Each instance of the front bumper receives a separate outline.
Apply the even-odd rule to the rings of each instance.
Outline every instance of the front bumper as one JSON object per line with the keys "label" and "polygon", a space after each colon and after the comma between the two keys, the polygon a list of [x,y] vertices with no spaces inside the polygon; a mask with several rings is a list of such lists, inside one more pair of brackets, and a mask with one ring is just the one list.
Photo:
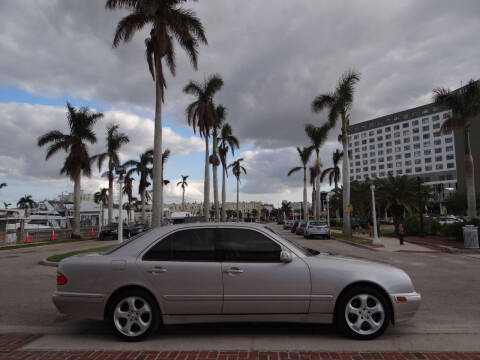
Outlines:
{"label": "front bumper", "polygon": [[409,320],[415,315],[420,306],[421,300],[421,295],[415,292],[410,293],[391,294],[391,297],[392,305],[393,303],[394,319],[395,323]]}
{"label": "front bumper", "polygon": [[92,293],[70,292],[54,291],[52,298],[53,302],[56,307],[61,313],[73,316],[99,320],[103,320],[104,316],[104,309],[106,298],[105,294]]}

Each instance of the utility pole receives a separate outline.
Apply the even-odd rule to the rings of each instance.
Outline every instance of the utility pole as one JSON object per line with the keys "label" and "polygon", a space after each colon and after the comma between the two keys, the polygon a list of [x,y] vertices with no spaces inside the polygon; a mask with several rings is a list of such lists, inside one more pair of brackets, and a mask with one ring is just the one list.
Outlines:
{"label": "utility pole", "polygon": [[420,236],[423,237],[424,235],[423,212],[422,214],[423,200],[423,195],[421,189],[421,179],[418,175],[417,180],[417,187],[419,203],[419,218],[420,232]]}
{"label": "utility pole", "polygon": [[375,189],[375,185],[373,184],[369,187],[371,188],[372,198],[372,210],[374,233],[374,237],[372,243],[374,245],[381,245],[381,243],[378,237],[377,222],[376,216],[375,197],[374,191]]}
{"label": "utility pole", "polygon": [[123,176],[126,170],[122,167],[118,166],[114,169],[119,177],[118,181],[119,183],[119,202],[118,207],[119,211],[118,222],[118,243],[122,243],[123,241],[123,221],[122,214],[123,216],[122,209],[122,196],[123,180]]}

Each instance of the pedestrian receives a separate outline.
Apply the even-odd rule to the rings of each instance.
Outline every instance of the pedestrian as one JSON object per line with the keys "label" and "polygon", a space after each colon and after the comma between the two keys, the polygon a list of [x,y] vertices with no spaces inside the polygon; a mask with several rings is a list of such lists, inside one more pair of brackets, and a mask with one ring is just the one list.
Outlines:
{"label": "pedestrian", "polygon": [[373,221],[373,217],[370,217],[368,221],[368,225],[370,234],[370,237],[373,237],[374,235]]}
{"label": "pedestrian", "polygon": [[399,234],[400,245],[404,245],[404,238],[405,230],[402,223],[401,222],[398,226],[398,236]]}

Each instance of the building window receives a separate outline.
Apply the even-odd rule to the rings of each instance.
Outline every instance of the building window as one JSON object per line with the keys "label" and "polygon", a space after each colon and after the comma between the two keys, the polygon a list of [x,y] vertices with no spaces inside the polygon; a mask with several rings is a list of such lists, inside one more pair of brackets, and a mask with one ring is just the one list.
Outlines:
{"label": "building window", "polygon": [[422,131],[427,132],[429,131],[429,126],[423,126],[422,129]]}
{"label": "building window", "polygon": [[414,149],[420,149],[420,143],[416,143],[415,145],[414,143]]}
{"label": "building window", "polygon": [[369,141],[369,143],[371,143],[375,142],[375,138],[370,138]]}
{"label": "building window", "polygon": [[403,136],[409,136],[410,134],[409,130],[404,130],[403,132]]}
{"label": "building window", "polygon": [[394,125],[394,130],[399,130],[400,129],[400,125]]}
{"label": "building window", "polygon": [[405,153],[404,156],[406,158],[410,158],[411,157],[411,153]]}
{"label": "building window", "polygon": [[411,147],[410,145],[406,145],[405,147],[404,145],[404,151],[408,151],[412,148]]}
{"label": "building window", "polygon": [[439,115],[436,115],[432,116],[432,121],[438,121],[440,119]]}
{"label": "building window", "polygon": [[454,168],[455,164],[453,163],[447,163],[447,168],[452,169],[450,168]]}
{"label": "building window", "polygon": [[350,176],[350,180],[353,181],[354,180],[354,176]]}
{"label": "building window", "polygon": [[447,154],[446,156],[446,160],[453,160],[454,159],[454,155],[452,154]]}
{"label": "building window", "polygon": [[360,174],[359,176],[358,174],[356,177],[357,180],[360,180],[361,178]]}
{"label": "building window", "polygon": [[414,153],[414,157],[420,157],[421,155],[421,151],[415,151]]}
{"label": "building window", "polygon": [[432,162],[432,158],[428,157],[430,158],[425,158],[425,163],[431,163]]}
{"label": "building window", "polygon": [[424,151],[424,155],[431,155],[431,149],[425,149]]}
{"label": "building window", "polygon": [[436,162],[441,162],[443,160],[442,156],[436,156],[435,159]]}
{"label": "building window", "polygon": [[450,118],[450,114],[448,113],[444,113],[443,115],[443,119],[447,119]]}
{"label": "building window", "polygon": [[397,168],[402,167],[402,162],[396,162],[396,166]]}
{"label": "building window", "polygon": [[383,150],[379,150],[378,153],[378,155],[383,155],[384,153],[384,151]]}
{"label": "building window", "polygon": [[423,134],[423,139],[426,140],[424,139],[429,139],[430,138],[430,134],[428,132],[427,134]]}
{"label": "building window", "polygon": [[364,176],[364,179],[368,179],[368,174],[364,174],[363,178]]}
{"label": "building window", "polygon": [[385,132],[390,132],[391,130],[391,128],[390,127],[386,127],[385,130]]}
{"label": "building window", "polygon": [[417,120],[413,120],[412,122],[412,126],[416,126],[419,125],[419,121]]}
{"label": "building window", "polygon": [[397,176],[398,175],[402,175],[402,170],[400,169],[396,171]]}
{"label": "building window", "polygon": [[407,168],[406,171],[407,174],[411,174],[412,173],[412,169],[411,168]]}
{"label": "building window", "polygon": [[387,161],[392,161],[393,157],[392,156],[388,156],[387,159]]}
{"label": "building window", "polygon": [[370,157],[373,157],[377,154],[373,151],[371,152],[370,153]]}
{"label": "building window", "polygon": [[418,173],[422,171],[422,167],[415,167],[415,172]]}
{"label": "building window", "polygon": [[441,164],[436,164],[436,170],[442,170],[443,168],[443,164],[439,163]]}
{"label": "building window", "polygon": [[368,164],[368,160],[363,160],[362,164],[363,162],[363,165],[367,165]]}
{"label": "building window", "polygon": [[368,167],[363,167],[363,171],[366,172],[368,171]]}
{"label": "building window", "polygon": [[415,159],[414,163],[416,164],[414,165],[418,165],[421,164],[422,160],[421,162],[421,159]]}
{"label": "building window", "polygon": [[392,142],[391,141],[387,141],[386,143],[386,147],[388,147],[392,146]]}
{"label": "building window", "polygon": [[410,138],[404,138],[403,142],[406,143],[410,143]]}
{"label": "building window", "polygon": [[434,134],[434,137],[439,137],[441,134],[439,130],[438,132],[434,132],[433,136]]}
{"label": "building window", "polygon": [[453,150],[453,146],[447,146],[446,148],[446,152],[452,152]]}
{"label": "building window", "polygon": [[425,171],[432,171],[432,166],[431,165],[427,165],[426,167],[425,165]]}
{"label": "building window", "polygon": [[360,155],[358,153],[356,156],[355,154],[355,159],[360,159]]}
{"label": "building window", "polygon": [[387,154],[391,154],[392,153],[392,149],[390,148],[387,149]]}
{"label": "building window", "polygon": [[442,148],[435,148],[435,153],[437,154],[442,152]]}
{"label": "building window", "polygon": [[411,166],[412,162],[411,164],[411,160],[407,160],[406,162],[405,160],[405,166]]}
{"label": "building window", "polygon": [[441,139],[435,139],[434,141],[434,145],[441,145]]}
{"label": "building window", "polygon": [[432,127],[434,129],[439,129],[440,127],[440,123],[434,123]]}
{"label": "building window", "polygon": [[374,150],[375,149],[375,145],[370,145],[369,148],[370,150]]}
{"label": "building window", "polygon": [[361,164],[360,160],[359,162],[358,160],[356,163],[355,161],[355,166],[360,166]]}
{"label": "building window", "polygon": [[383,136],[378,136],[377,139],[377,141],[383,141]]}
{"label": "building window", "polygon": [[361,136],[362,140],[364,137],[365,139],[367,135],[364,131],[362,134],[361,132]]}
{"label": "building window", "polygon": [[381,171],[383,172],[379,172],[379,177],[384,177],[385,176],[385,172]]}
{"label": "building window", "polygon": [[401,147],[399,146],[397,147],[395,147],[395,152],[400,152],[401,151]]}
{"label": "building window", "polygon": [[383,130],[381,129],[377,129],[377,134],[382,134]]}
{"label": "building window", "polygon": [[387,168],[393,168],[393,164],[392,163],[388,163],[387,166]]}
{"label": "building window", "polygon": [[398,160],[402,158],[402,155],[401,154],[397,154],[395,157],[396,160]]}
{"label": "building window", "polygon": [[397,139],[399,140],[395,140],[394,144],[395,142],[395,145],[400,145],[401,144],[401,140]]}
{"label": "building window", "polygon": [[359,139],[358,133],[357,135],[354,135],[354,139],[356,140]]}
{"label": "building window", "polygon": [[403,128],[408,128],[409,126],[409,122],[404,122],[403,124]]}
{"label": "building window", "polygon": [[366,153],[362,153],[362,158],[367,158],[368,156],[368,154]]}
{"label": "building window", "polygon": [[375,158],[371,158],[373,159],[370,159],[370,163],[372,164],[376,163],[376,159]]}
{"label": "building window", "polygon": [[412,133],[415,134],[419,133],[419,128],[414,128],[413,130],[412,128]]}
{"label": "building window", "polygon": [[422,124],[425,125],[429,123],[429,118],[423,118],[422,120]]}
{"label": "building window", "polygon": [[427,141],[423,143],[423,147],[426,148],[430,147],[431,145],[430,141]]}
{"label": "building window", "polygon": [[445,143],[452,143],[453,142],[453,138],[449,137],[450,138],[445,138]]}
{"label": "building window", "polygon": [[369,131],[369,136],[374,136],[375,132],[374,134],[374,131]]}
{"label": "building window", "polygon": [[383,148],[383,143],[378,143],[377,146],[377,148]]}
{"label": "building window", "polygon": [[376,171],[376,166],[372,166],[370,167],[371,171]]}
{"label": "building window", "polygon": [[386,140],[391,139],[391,134],[386,134],[385,137]]}
{"label": "building window", "polygon": [[413,141],[416,142],[414,141],[419,141],[420,139],[421,138],[417,135],[418,136],[413,136]]}
{"label": "building window", "polygon": [[400,137],[400,132],[395,132],[394,135],[395,139],[396,138]]}
{"label": "building window", "polygon": [[379,157],[378,162],[384,162],[384,158],[383,157]]}
{"label": "building window", "polygon": [[367,144],[367,140],[362,140],[362,145],[366,145]]}

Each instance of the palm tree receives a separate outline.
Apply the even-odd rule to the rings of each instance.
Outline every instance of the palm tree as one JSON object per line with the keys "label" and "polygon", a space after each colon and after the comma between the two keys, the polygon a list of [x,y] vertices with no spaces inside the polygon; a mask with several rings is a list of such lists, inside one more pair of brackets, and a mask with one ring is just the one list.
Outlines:
{"label": "palm tree", "polygon": [[334,92],[318,95],[313,101],[311,106],[313,112],[317,113],[326,108],[330,109],[328,117],[330,126],[334,127],[340,117],[342,122],[341,131],[341,139],[343,147],[343,153],[347,155],[344,157],[342,167],[343,193],[343,235],[351,235],[351,221],[349,213],[350,195],[349,153],[348,132],[350,118],[350,111],[353,101],[354,87],[360,79],[360,74],[354,70],[349,70],[342,75]]}
{"label": "palm tree", "polygon": [[177,185],[182,187],[182,210],[185,211],[185,190],[188,185],[187,181],[186,181],[189,176],[187,174],[186,176],[182,175],[181,174],[182,180],[183,181],[178,182]]}
{"label": "palm tree", "polygon": [[321,147],[327,139],[329,128],[330,130],[330,125],[326,124],[320,127],[315,126],[308,123],[305,127],[305,131],[311,142],[312,146],[315,150],[316,154],[315,167],[317,168],[315,181],[316,191],[315,206],[313,209],[315,219],[319,221],[320,213],[320,183],[321,163],[319,153]]}
{"label": "palm tree", "polygon": [[3,182],[5,183],[0,183],[0,189],[2,189],[2,188],[7,186],[7,183]]}
{"label": "palm tree", "polygon": [[3,202],[5,210],[6,208],[7,210],[9,206],[12,205],[11,203]]}
{"label": "palm tree", "polygon": [[36,206],[36,202],[32,199],[32,195],[23,195],[25,196],[21,197],[17,203],[17,208],[24,209],[26,214],[26,212],[30,207],[30,209]]}
{"label": "palm tree", "polygon": [[100,191],[96,192],[94,195],[94,202],[98,204],[100,204],[101,214],[100,223],[100,227],[99,232],[104,223],[104,209],[107,204],[108,204],[109,190],[108,188],[101,188]]}
{"label": "palm tree", "polygon": [[312,167],[309,167],[309,175],[310,183],[312,186],[312,213],[315,219],[317,199],[316,194],[317,194],[316,189],[316,181],[319,175],[318,167],[314,166],[310,166]]}
{"label": "palm tree", "polygon": [[235,177],[236,177],[237,181],[237,188],[236,207],[236,211],[237,221],[239,221],[239,187],[241,172],[243,171],[245,175],[247,174],[246,170],[241,164],[241,162],[245,160],[242,158],[240,158],[228,165],[228,168],[232,168],[232,172]]}
{"label": "palm tree", "polygon": [[232,129],[229,123],[224,123],[220,132],[220,137],[218,138],[219,144],[219,155],[222,165],[222,203],[221,220],[224,221],[226,220],[226,215],[225,211],[226,203],[226,177],[228,176],[227,169],[227,158],[228,152],[230,149],[233,157],[234,155],[235,148],[239,149],[239,142],[237,138],[232,134]]}
{"label": "palm tree", "polygon": [[465,142],[464,145],[465,158],[464,162],[465,172],[465,181],[467,197],[467,217],[471,219],[477,216],[473,156],[471,147],[470,132],[470,128],[473,121],[479,121],[480,117],[480,81],[469,80],[469,83],[462,88],[455,91],[443,88],[438,88],[434,90],[434,99],[436,104],[442,105],[452,110],[452,116],[442,123],[441,131],[445,134],[449,133],[453,130],[458,129],[463,130]]}
{"label": "palm tree", "polygon": [[122,193],[127,196],[128,202],[129,205],[127,209],[128,213],[128,223],[132,222],[131,221],[131,213],[133,197],[133,183],[134,179],[130,176],[125,176],[124,179],[124,185],[122,189]]}
{"label": "palm tree", "polygon": [[222,105],[218,105],[215,109],[215,121],[212,127],[212,135],[213,145],[212,156],[210,156],[209,161],[212,164],[213,172],[214,203],[215,215],[215,221],[220,221],[220,214],[218,194],[218,182],[217,169],[220,164],[220,160],[218,155],[219,151],[218,144],[219,143],[218,132],[225,120],[227,113],[227,109]]}
{"label": "palm tree", "polygon": [[149,70],[155,82],[156,96],[153,165],[153,184],[154,192],[152,222],[153,227],[161,226],[163,219],[163,184],[161,171],[162,167],[161,161],[162,153],[162,122],[161,113],[166,83],[163,71],[163,59],[172,74],[175,77],[176,63],[174,43],[174,38],[186,52],[195,70],[197,69],[199,43],[208,44],[202,23],[193,11],[184,8],[180,5],[186,0],[153,1],[149,0],[107,0],[106,9],[128,9],[132,12],[120,20],[117,26],[113,42],[113,47],[117,47],[121,42],[129,42],[136,31],[141,31],[146,24],[151,26],[150,35],[145,41],[147,62]]}
{"label": "palm tree", "polygon": [[283,216],[288,217],[288,215],[291,211],[292,210],[291,206],[291,202],[285,201],[283,201],[281,207],[281,212],[285,215]]}
{"label": "palm tree", "polygon": [[[335,191],[338,190],[338,184],[340,180],[341,176],[341,174],[340,167],[338,166],[343,156],[343,152],[342,152],[337,149],[336,149],[332,157],[333,163],[332,167],[325,169],[322,173],[320,179],[321,182],[328,176],[330,186],[334,182],[334,187]],[[336,212],[336,218],[339,219],[339,210],[337,207]]]}
{"label": "palm tree", "polygon": [[74,183],[74,222],[72,232],[72,237],[80,237],[80,209],[81,179],[82,173],[88,177],[91,175],[91,163],[89,154],[87,148],[86,142],[93,144],[97,141],[93,128],[98,119],[102,118],[104,114],[92,112],[86,107],[77,109],[67,102],[67,119],[70,131],[68,134],[64,134],[57,130],[53,130],[38,138],[38,146],[43,146],[49,143],[53,143],[47,148],[46,159],[47,160],[61,149],[65,150],[68,154],[60,173],[68,175]]}
{"label": "palm tree", "polygon": [[297,146],[297,151],[299,155],[302,166],[300,166],[293,168],[288,172],[288,176],[294,173],[303,169],[303,183],[304,187],[303,192],[303,201],[304,217],[305,222],[308,220],[307,197],[307,165],[309,161],[313,148],[311,147],[305,147],[301,149]]}
{"label": "palm tree", "polygon": [[118,131],[119,125],[111,125],[107,126],[106,147],[106,152],[93,156],[91,161],[96,161],[100,172],[104,162],[108,157],[108,168],[106,175],[108,179],[109,185],[108,212],[108,223],[112,223],[113,217],[113,186],[115,174],[115,169],[120,163],[118,153],[122,145],[127,144],[129,140],[128,136]]}
{"label": "palm tree", "polygon": [[216,125],[217,119],[215,106],[213,102],[213,96],[223,87],[223,81],[220,75],[214,73],[201,83],[190,81],[184,88],[182,92],[195,96],[196,100],[187,107],[186,110],[188,124],[193,127],[195,133],[198,126],[200,136],[205,137],[205,167],[204,190],[204,211],[205,221],[209,221],[210,188],[209,165],[209,138],[211,129]]}
{"label": "palm tree", "polygon": [[[393,218],[396,230],[398,229],[398,225],[402,222],[405,211],[411,212],[418,209],[418,185],[417,181],[414,177],[402,176],[395,176],[390,175],[386,178],[378,179],[376,181],[376,196],[379,202],[389,210]],[[370,204],[370,200],[366,202]]]}
{"label": "palm tree", "polygon": [[142,222],[146,224],[145,208],[145,204],[148,194],[146,190],[150,184],[148,181],[148,177],[149,177],[153,169],[149,166],[153,163],[153,156],[154,152],[151,148],[140,155],[139,160],[133,159],[128,161],[123,164],[124,167],[131,168],[126,172],[126,176],[129,177],[135,172],[139,177],[139,185],[138,192],[140,196],[141,200],[142,207],[141,214]]}

